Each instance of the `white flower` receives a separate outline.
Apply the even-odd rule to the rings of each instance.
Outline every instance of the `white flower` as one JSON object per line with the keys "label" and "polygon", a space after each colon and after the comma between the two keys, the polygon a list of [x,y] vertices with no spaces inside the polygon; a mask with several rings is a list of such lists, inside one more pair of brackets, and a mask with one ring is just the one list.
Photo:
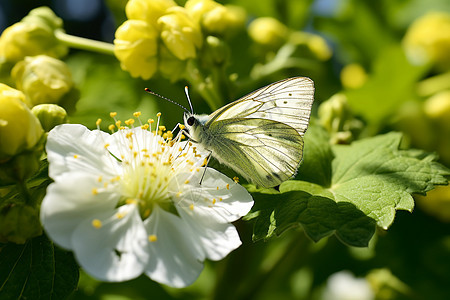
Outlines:
{"label": "white flower", "polygon": [[322,298],[324,300],[370,300],[375,299],[374,293],[368,281],[364,278],[356,278],[351,272],[347,271],[341,271],[331,275],[327,281],[327,285]]}
{"label": "white flower", "polygon": [[[46,148],[49,162],[49,175],[55,181],[49,186],[41,208],[41,220],[47,233],[53,241],[62,247],[73,251],[80,265],[92,276],[105,281],[122,281],[134,278],[144,273],[155,281],[175,287],[183,287],[189,285],[199,276],[205,259],[220,260],[241,244],[237,231],[230,223],[247,214],[253,204],[251,196],[245,189],[214,169],[208,168],[200,185],[206,153],[179,139],[172,140],[170,132],[165,133],[165,139],[159,134],[147,130],[149,125],[124,127],[116,122],[120,130],[110,135],[98,130],[91,131],[81,125],[61,125],[54,128],[49,134]],[[132,125],[134,118],[126,124]]]}

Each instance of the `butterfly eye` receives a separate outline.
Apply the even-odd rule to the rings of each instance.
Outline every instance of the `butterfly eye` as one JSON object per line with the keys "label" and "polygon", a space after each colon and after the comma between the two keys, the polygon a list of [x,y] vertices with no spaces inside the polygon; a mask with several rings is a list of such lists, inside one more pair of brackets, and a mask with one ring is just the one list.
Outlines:
{"label": "butterfly eye", "polygon": [[187,119],[187,124],[190,126],[194,125],[195,121],[195,118],[192,116]]}

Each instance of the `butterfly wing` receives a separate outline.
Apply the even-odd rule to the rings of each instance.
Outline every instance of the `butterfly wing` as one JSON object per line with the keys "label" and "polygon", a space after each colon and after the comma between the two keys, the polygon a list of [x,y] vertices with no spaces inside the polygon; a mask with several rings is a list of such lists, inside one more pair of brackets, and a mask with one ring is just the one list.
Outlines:
{"label": "butterfly wing", "polygon": [[296,129],[299,134],[303,137],[308,125],[314,97],[314,84],[311,79],[304,77],[295,77],[279,81],[257,90],[221,108],[210,115],[206,126],[211,126],[212,123],[223,120],[237,118],[255,118],[268,119],[286,124]]}
{"label": "butterfly wing", "polygon": [[301,161],[303,151],[303,139],[294,128],[283,123],[271,120],[261,119],[233,118],[234,119],[219,120],[211,124],[209,130],[210,137],[206,146],[213,152],[213,156],[221,163],[227,165],[243,176],[249,181],[263,187],[273,187],[290,178],[296,173],[297,168]]}

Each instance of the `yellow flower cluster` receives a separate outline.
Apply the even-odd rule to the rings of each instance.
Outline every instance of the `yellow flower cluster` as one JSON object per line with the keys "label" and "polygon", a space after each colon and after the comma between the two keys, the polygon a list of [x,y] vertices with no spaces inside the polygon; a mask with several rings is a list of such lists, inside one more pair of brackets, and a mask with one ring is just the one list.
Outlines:
{"label": "yellow flower cluster", "polygon": [[411,61],[418,64],[429,63],[433,63],[438,70],[448,70],[450,66],[450,13],[446,12],[430,12],[419,18],[410,26],[403,40],[403,45],[408,56]]}
{"label": "yellow flower cluster", "polygon": [[66,122],[66,110],[59,105],[73,108],[78,98],[78,91],[74,86],[70,70],[64,62],[58,59],[67,54],[68,48],[59,41],[56,36],[56,31],[62,31],[62,20],[55,15],[48,7],[41,7],[33,10],[19,22],[5,29],[0,37],[0,63],[3,72],[8,72],[4,78],[8,85],[0,83],[0,180],[9,181],[21,181],[33,175],[37,170],[45,139],[44,131],[48,131],[57,125]]}
{"label": "yellow flower cluster", "polygon": [[131,0],[127,3],[126,10],[127,20],[117,29],[114,42],[115,46],[114,52],[121,64],[122,69],[127,71],[134,77],[140,77],[144,79],[149,79],[157,72],[174,81],[180,78],[184,71],[187,61],[198,57],[207,37],[211,35],[223,37],[243,26],[245,21],[245,12],[238,8],[230,6],[224,6],[212,0],[188,0],[184,7],[178,5],[172,0]]}

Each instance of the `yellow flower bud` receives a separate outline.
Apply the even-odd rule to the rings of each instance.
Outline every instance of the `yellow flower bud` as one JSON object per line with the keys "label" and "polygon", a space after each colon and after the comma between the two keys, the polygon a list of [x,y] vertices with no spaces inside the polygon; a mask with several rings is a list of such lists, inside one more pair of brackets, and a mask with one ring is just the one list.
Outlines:
{"label": "yellow flower bud", "polygon": [[450,67],[450,13],[446,12],[431,12],[415,20],[409,28],[403,40],[403,45],[408,57],[413,63],[422,64],[429,62],[433,62],[439,70],[448,70]]}
{"label": "yellow flower bud", "polygon": [[206,38],[206,42],[202,50],[202,60],[207,63],[211,65],[216,65],[218,66],[223,64],[228,61],[230,53],[229,52],[229,48],[227,44],[222,40],[217,37],[213,36],[209,36]]}
{"label": "yellow flower bud", "polygon": [[271,17],[262,17],[254,20],[249,24],[248,30],[250,37],[257,43],[272,49],[276,49],[280,47],[287,41],[289,33],[289,29],[283,24],[276,19]]}
{"label": "yellow flower bud", "polygon": [[185,4],[185,8],[188,14],[198,23],[200,23],[202,18],[205,13],[209,12],[215,8],[221,6],[223,6],[222,5],[212,0],[188,0]]}
{"label": "yellow flower bud", "polygon": [[117,30],[115,34],[114,46],[114,53],[118,60],[120,61],[122,69],[129,72],[134,77],[140,77],[144,79],[148,79],[152,77],[157,70],[158,33],[156,29],[144,21],[138,20],[126,20]]}
{"label": "yellow flower bud", "polygon": [[12,77],[16,83],[16,87],[23,92],[33,105],[36,105],[46,103],[58,103],[71,91],[74,86],[70,70],[66,64],[62,61],[45,55],[41,55],[33,57],[28,57],[16,64],[11,73]]}
{"label": "yellow flower bud", "polygon": [[426,196],[422,196],[418,195],[415,197],[417,201],[418,206],[422,208],[426,212],[431,215],[444,222],[450,222],[450,185],[446,186],[438,186],[434,189],[428,192]]}
{"label": "yellow flower bud", "polygon": [[230,35],[234,33],[239,29],[244,27],[246,18],[246,13],[244,9],[240,7],[236,6],[227,6],[219,5],[210,11],[204,14],[202,20],[201,24],[205,31],[211,34],[224,36],[225,35]]}
{"label": "yellow flower bud", "polygon": [[324,102],[319,106],[318,115],[320,124],[331,134],[331,142],[335,144],[349,143],[356,137],[363,128],[363,124],[358,120],[354,118],[349,105],[348,104],[346,95],[341,94],[334,94],[331,98]]}
{"label": "yellow flower bud", "polygon": [[13,156],[23,151],[33,148],[41,138],[43,134],[43,130],[38,120],[31,112],[23,101],[25,97],[21,92],[1,83],[0,84],[0,162],[8,160]]}
{"label": "yellow flower bud", "polygon": [[0,208],[0,242],[4,243],[11,242],[19,244],[23,244],[30,238],[38,236],[42,234],[42,228],[39,219],[39,214],[37,208],[22,204],[7,204]]}
{"label": "yellow flower bud", "polygon": [[55,104],[39,104],[41,105],[34,106],[31,111],[39,120],[43,128],[46,132],[50,131],[55,126],[66,123],[67,119],[67,113],[65,109]]}
{"label": "yellow flower bud", "polygon": [[159,48],[159,58],[158,62],[159,64],[159,70],[163,76],[167,78],[172,82],[174,82],[182,78],[186,68],[186,61],[181,60],[174,56],[171,51],[169,51],[165,45],[161,44]]}
{"label": "yellow flower bud", "polygon": [[346,65],[341,71],[340,76],[342,84],[345,88],[354,89],[356,89],[364,85],[367,80],[367,74],[363,67],[357,63],[353,63],[353,64]]}
{"label": "yellow flower bud", "polygon": [[16,23],[5,29],[0,37],[0,57],[7,61],[13,62],[17,62],[21,60],[26,56],[32,56],[44,54],[54,57],[61,57],[67,54],[68,48],[60,43],[56,38],[54,34],[54,30],[61,30],[62,22],[49,8],[39,8],[31,11],[29,15],[20,22]]}
{"label": "yellow flower bud", "polygon": [[450,90],[446,90],[438,93],[427,99],[424,105],[424,111],[426,115],[430,118],[439,122],[445,129],[450,129]]}
{"label": "yellow flower bud", "polygon": [[318,59],[322,61],[328,60],[332,55],[332,51],[325,40],[325,39],[318,35],[300,31],[296,31],[291,33],[289,39],[289,43],[296,45],[303,45],[307,47],[308,51],[312,54]]}
{"label": "yellow flower bud", "polygon": [[128,19],[141,20],[146,22],[150,25],[156,27],[157,21],[165,13],[168,8],[178,5],[172,0],[129,0],[126,6],[126,14]]}
{"label": "yellow flower bud", "polygon": [[203,39],[199,24],[194,21],[186,12],[184,8],[180,7],[172,7],[167,10],[167,14],[158,19],[158,23],[161,33],[161,38],[168,49],[178,58],[182,60],[185,60],[189,58],[195,58],[197,55],[197,49],[201,48]]}

